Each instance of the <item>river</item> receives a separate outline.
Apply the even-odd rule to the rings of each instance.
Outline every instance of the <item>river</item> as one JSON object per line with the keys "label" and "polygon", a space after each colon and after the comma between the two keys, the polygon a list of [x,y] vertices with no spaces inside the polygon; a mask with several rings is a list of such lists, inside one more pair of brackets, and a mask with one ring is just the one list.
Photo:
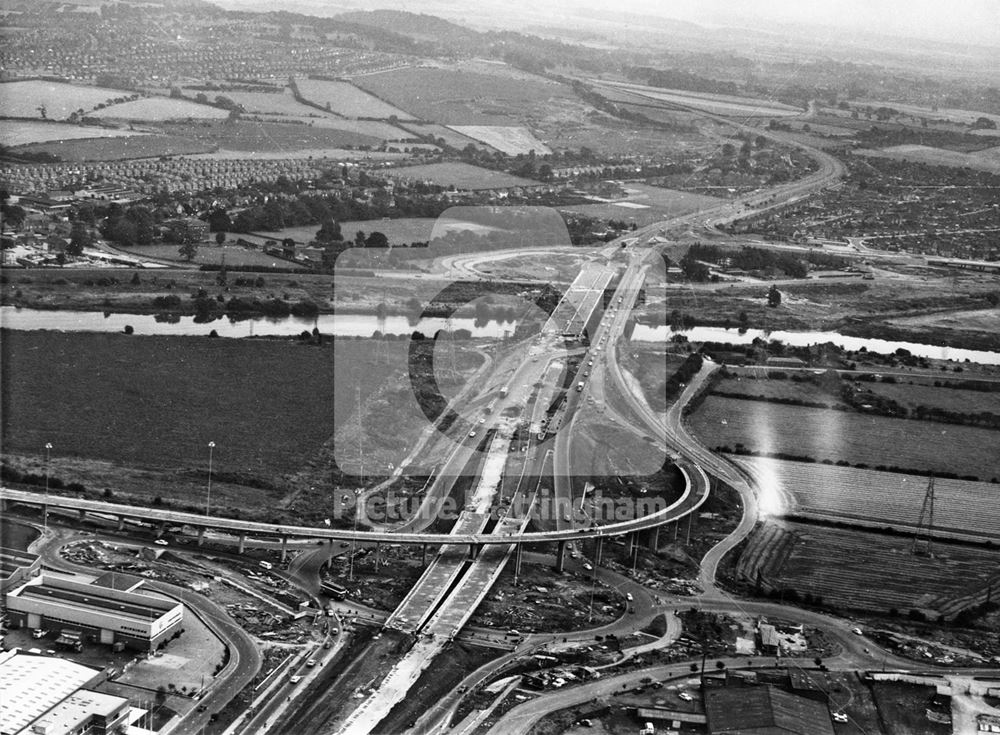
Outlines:
{"label": "river", "polygon": [[776,340],[792,346],[801,347],[819,344],[832,343],[845,350],[858,351],[865,349],[870,352],[892,354],[898,349],[908,350],[912,355],[929,359],[948,360],[959,362],[967,361],[980,364],[1000,365],[1000,353],[909,342],[904,342],[848,336],[828,331],[772,331],[715,327],[695,327],[674,332],[667,324],[656,326],[637,324],[631,337],[632,341],[663,342],[677,335],[682,335],[692,342],[714,342],[744,345],[752,343],[754,339]]}
{"label": "river", "polygon": [[475,338],[501,338],[513,334],[517,323],[494,321],[478,322],[473,318],[458,318],[428,317],[412,323],[406,316],[388,316],[381,318],[372,314],[321,314],[314,317],[272,317],[258,316],[236,320],[224,316],[209,322],[196,322],[193,316],[174,317],[168,320],[152,314],[105,313],[94,311],[46,310],[1,306],[0,311],[0,327],[21,331],[36,330],[99,332],[123,332],[126,326],[131,326],[137,335],[207,336],[213,329],[219,337],[234,338],[258,336],[294,336],[317,328],[323,335],[369,337],[376,331],[393,335],[407,335],[418,330],[430,338],[439,330],[468,330]]}

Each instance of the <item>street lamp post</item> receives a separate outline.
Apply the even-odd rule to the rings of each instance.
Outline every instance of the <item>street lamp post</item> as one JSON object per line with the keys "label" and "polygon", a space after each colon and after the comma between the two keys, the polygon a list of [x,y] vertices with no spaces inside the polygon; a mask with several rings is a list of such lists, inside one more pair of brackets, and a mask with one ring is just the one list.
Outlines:
{"label": "street lamp post", "polygon": [[208,442],[209,453],[208,479],[206,499],[206,516],[210,516],[210,504],[212,480],[213,456],[214,449],[216,445],[214,441]]}
{"label": "street lamp post", "polygon": [[357,531],[360,499],[362,494],[362,490],[355,488],[355,501],[353,527],[354,534],[352,538],[351,554],[349,561],[349,581],[353,581],[353,570],[357,539]]}
{"label": "street lamp post", "polygon": [[49,495],[49,474],[50,454],[52,447],[52,443],[48,442],[45,445],[46,454],[45,467],[45,505],[43,511],[43,528],[47,531],[47,522]]}

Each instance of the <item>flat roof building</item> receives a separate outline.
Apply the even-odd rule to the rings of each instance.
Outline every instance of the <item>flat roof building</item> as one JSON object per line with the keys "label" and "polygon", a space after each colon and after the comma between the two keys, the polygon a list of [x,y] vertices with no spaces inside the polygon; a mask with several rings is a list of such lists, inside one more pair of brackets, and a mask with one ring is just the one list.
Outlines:
{"label": "flat roof building", "polygon": [[85,686],[95,684],[103,676],[99,670],[59,658],[30,654],[15,650],[0,652],[0,708],[0,735],[11,735],[22,732],[43,715]]}
{"label": "flat roof building", "polygon": [[53,630],[76,629],[95,642],[110,644],[121,642],[127,647],[145,651],[153,650],[180,629],[183,618],[183,605],[174,601],[43,574],[7,594],[7,607],[12,625],[38,629]]}

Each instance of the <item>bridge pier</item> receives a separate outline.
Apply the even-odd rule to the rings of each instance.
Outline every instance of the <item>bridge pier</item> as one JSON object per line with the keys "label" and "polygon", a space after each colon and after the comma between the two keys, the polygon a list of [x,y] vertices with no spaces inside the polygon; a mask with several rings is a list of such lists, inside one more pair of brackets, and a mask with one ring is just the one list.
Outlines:
{"label": "bridge pier", "polygon": [[163,533],[165,532],[166,522],[162,522],[158,524],[156,532],[156,539],[162,538]]}
{"label": "bridge pier", "polygon": [[240,532],[238,539],[238,553],[243,554],[245,550],[246,534],[245,532]]}
{"label": "bridge pier", "polygon": [[650,529],[648,540],[649,540],[649,547],[651,551],[655,552],[658,550],[658,546],[659,526],[656,526]]}
{"label": "bridge pier", "polygon": [[427,543],[422,544],[422,550],[421,565],[426,567],[427,563]]}
{"label": "bridge pier", "polygon": [[480,553],[482,548],[482,544],[474,543],[470,543],[469,548],[469,559],[473,560],[477,559]]}
{"label": "bridge pier", "polygon": [[281,536],[281,555],[280,560],[282,563],[286,561],[287,555],[287,548],[288,536]]}
{"label": "bridge pier", "polygon": [[603,550],[603,536],[598,536],[596,540],[595,555],[595,566],[599,566],[602,562]]}
{"label": "bridge pier", "polygon": [[78,512],[78,516],[80,521],[84,520],[86,516],[86,511],[83,509],[79,509]]}
{"label": "bridge pier", "polygon": [[565,557],[566,541],[564,540],[558,542],[555,565],[555,571],[558,573],[563,573],[565,566]]}
{"label": "bridge pier", "polygon": [[48,516],[48,504],[44,502],[41,506],[43,525],[47,526]]}
{"label": "bridge pier", "polygon": [[516,544],[515,549],[514,578],[514,582],[516,586],[521,570],[523,555],[523,544]]}
{"label": "bridge pier", "polygon": [[117,521],[117,531],[123,531],[125,526],[125,520],[124,516],[118,516]]}
{"label": "bridge pier", "polygon": [[630,556],[634,556],[637,551],[638,541],[637,532],[630,532],[626,537],[626,542],[628,554]]}
{"label": "bridge pier", "polygon": [[202,526],[198,528],[197,537],[197,545],[199,546],[203,545],[206,528]]}

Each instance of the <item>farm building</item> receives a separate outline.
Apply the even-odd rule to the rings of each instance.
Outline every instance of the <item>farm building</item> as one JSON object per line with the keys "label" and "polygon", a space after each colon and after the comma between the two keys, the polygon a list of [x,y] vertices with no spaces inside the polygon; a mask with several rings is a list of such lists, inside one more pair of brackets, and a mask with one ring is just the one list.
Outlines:
{"label": "farm building", "polygon": [[70,626],[106,645],[121,642],[127,647],[144,651],[152,651],[179,630],[183,619],[183,606],[179,603],[147,595],[122,591],[47,575],[32,580],[7,594],[7,606],[12,625],[37,629],[62,631]]}
{"label": "farm building", "polygon": [[771,686],[770,685],[710,688],[704,690],[704,702],[709,735],[834,735],[834,730],[826,704],[794,695]]}

